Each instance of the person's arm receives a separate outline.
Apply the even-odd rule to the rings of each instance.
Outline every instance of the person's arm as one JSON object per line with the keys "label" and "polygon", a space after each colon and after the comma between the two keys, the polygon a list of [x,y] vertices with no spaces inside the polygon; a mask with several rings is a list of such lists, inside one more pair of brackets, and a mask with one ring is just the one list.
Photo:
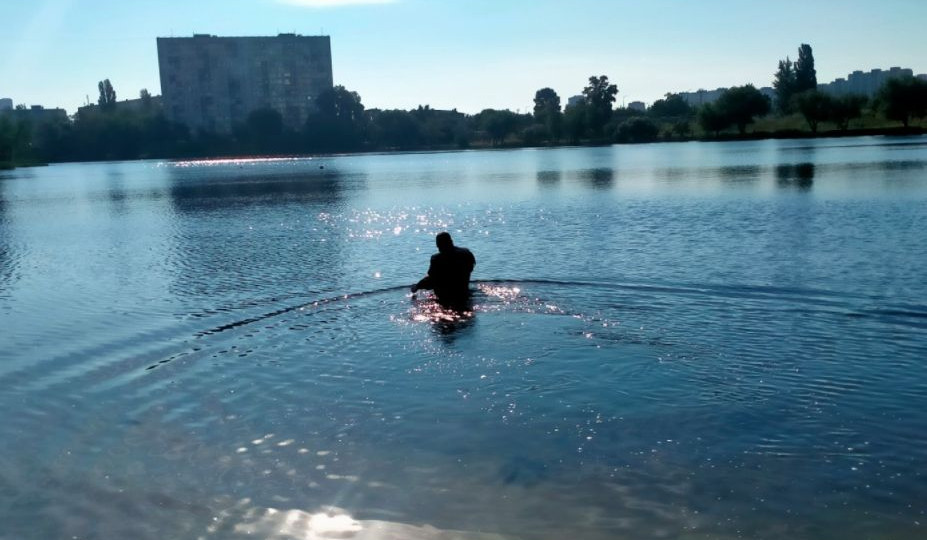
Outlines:
{"label": "person's arm", "polygon": [[419,290],[426,289],[424,290],[433,289],[433,286],[431,277],[433,272],[435,260],[435,256],[432,256],[429,267],[428,271],[425,277],[423,278],[417,283],[411,287],[411,292],[415,293]]}
{"label": "person's arm", "polygon": [[418,282],[411,287],[411,292],[415,293],[419,290],[427,290],[433,288],[430,276],[426,275],[423,279]]}

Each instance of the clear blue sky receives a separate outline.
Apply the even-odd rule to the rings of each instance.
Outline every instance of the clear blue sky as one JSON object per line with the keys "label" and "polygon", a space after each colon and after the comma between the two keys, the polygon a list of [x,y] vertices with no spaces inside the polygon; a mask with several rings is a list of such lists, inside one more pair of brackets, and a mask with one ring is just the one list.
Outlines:
{"label": "clear blue sky", "polygon": [[64,107],[71,113],[88,98],[96,101],[98,80],[110,78],[120,99],[137,97],[141,87],[160,95],[155,37],[209,33],[219,35],[275,35],[281,32],[331,35],[335,82],[359,93],[367,107],[408,108],[423,104],[475,113],[485,107],[529,110],[536,90],[549,85],[564,98],[579,93],[590,75],[606,74],[619,87],[618,101],[652,101],[669,92],[745,84],[769,86],[779,58],[794,57],[803,41],[813,45],[819,80],[824,83],[858,69],[900,66],[927,73],[927,0],[781,0],[773,2],[730,0],[254,0],[4,0],[0,3],[0,95],[19,103]]}

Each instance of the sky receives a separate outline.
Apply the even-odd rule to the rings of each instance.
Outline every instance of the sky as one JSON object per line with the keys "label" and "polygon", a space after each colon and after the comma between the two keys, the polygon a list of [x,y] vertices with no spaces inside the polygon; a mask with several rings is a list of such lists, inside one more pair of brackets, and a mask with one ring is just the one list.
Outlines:
{"label": "sky", "polygon": [[769,87],[779,59],[796,57],[800,43],[812,44],[819,82],[828,82],[858,69],[905,67],[927,74],[927,0],[779,0],[771,3],[743,0],[366,0],[0,0],[0,98],[12,98],[15,103],[65,108],[71,114],[88,100],[96,102],[98,81],[109,77],[120,99],[136,98],[142,88],[160,95],[156,37],[186,37],[198,32],[230,37],[286,34],[331,35],[334,82],[359,93],[366,108],[405,109],[423,105],[472,113],[491,107],[530,112],[536,90],[551,86],[563,99],[580,93],[591,75],[605,75],[619,87],[618,104],[640,101],[650,103],[667,93],[748,84]]}

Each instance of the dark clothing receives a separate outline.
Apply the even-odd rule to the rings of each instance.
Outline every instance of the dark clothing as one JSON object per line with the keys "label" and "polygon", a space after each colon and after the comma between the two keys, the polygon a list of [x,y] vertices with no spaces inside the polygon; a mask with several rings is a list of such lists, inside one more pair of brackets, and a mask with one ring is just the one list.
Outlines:
{"label": "dark clothing", "polygon": [[475,258],[471,251],[465,248],[454,246],[447,250],[432,255],[427,276],[416,285],[415,289],[433,289],[439,301],[452,303],[464,300],[469,297],[469,286],[470,276],[475,266]]}

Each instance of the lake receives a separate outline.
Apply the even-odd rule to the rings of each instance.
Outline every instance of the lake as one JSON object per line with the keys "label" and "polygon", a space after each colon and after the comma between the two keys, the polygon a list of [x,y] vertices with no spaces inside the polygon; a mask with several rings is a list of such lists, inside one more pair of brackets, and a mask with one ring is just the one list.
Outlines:
{"label": "lake", "polygon": [[[0,501],[0,539],[325,538],[485,539],[740,538],[923,538],[927,521],[927,137],[825,139],[207,161],[68,164],[0,172]],[[407,288],[423,275],[442,229],[477,255],[472,311],[441,310],[426,293],[413,298]]]}

